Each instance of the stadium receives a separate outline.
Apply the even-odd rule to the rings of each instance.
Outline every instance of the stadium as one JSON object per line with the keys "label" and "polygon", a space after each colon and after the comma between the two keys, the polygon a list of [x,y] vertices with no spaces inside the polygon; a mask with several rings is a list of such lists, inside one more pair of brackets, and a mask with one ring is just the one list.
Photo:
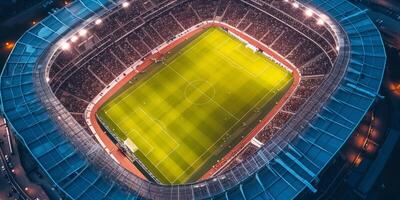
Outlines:
{"label": "stadium", "polygon": [[327,0],[281,0],[77,0],[53,12],[26,32],[16,43],[1,74],[1,110],[8,124],[56,188],[69,199],[293,199],[317,192],[320,178],[356,129],[365,115],[378,98],[386,62],[386,54],[380,33],[366,13],[346,0],[331,1]]}

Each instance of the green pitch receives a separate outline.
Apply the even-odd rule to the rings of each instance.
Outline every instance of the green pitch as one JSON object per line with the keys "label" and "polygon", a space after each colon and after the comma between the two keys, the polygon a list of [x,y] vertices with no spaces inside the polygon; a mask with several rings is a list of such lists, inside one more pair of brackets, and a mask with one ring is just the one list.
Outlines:
{"label": "green pitch", "polygon": [[197,180],[206,172],[247,134],[273,107],[289,88],[293,81],[292,74],[260,53],[255,53],[243,43],[220,28],[209,28],[202,33],[185,42],[176,48],[165,57],[164,61],[151,65],[146,72],[140,74],[103,105],[97,114],[104,126],[124,143],[157,179],[164,183],[183,183]]}

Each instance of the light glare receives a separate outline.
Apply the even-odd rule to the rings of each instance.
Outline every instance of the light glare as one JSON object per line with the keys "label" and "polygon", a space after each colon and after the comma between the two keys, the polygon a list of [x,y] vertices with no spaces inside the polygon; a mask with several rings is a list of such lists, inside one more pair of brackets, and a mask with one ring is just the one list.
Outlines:
{"label": "light glare", "polygon": [[325,20],[329,18],[327,15],[323,14],[322,13],[321,18]]}
{"label": "light glare", "polygon": [[306,16],[311,17],[313,14],[313,10],[312,10],[308,8],[305,12]]}
{"label": "light glare", "polygon": [[102,23],[102,20],[101,19],[97,19],[95,22],[96,25],[98,25]]}
{"label": "light glare", "polygon": [[292,4],[294,8],[299,8],[299,4],[296,2],[295,2]]}
{"label": "light glare", "polygon": [[87,32],[87,30],[85,29],[83,29],[79,31],[79,35],[82,36],[86,36]]}
{"label": "light glare", "polygon": [[129,6],[129,2],[125,2],[122,4],[123,5],[121,6],[125,8]]}
{"label": "light glare", "polygon": [[61,45],[61,49],[64,50],[69,50],[70,48],[70,44],[66,42],[63,42]]}
{"label": "light glare", "polygon": [[318,18],[317,24],[320,25],[324,25],[325,22],[324,21],[321,17],[319,20]]}
{"label": "light glare", "polygon": [[71,37],[71,42],[76,42],[78,39],[78,37],[74,35]]}

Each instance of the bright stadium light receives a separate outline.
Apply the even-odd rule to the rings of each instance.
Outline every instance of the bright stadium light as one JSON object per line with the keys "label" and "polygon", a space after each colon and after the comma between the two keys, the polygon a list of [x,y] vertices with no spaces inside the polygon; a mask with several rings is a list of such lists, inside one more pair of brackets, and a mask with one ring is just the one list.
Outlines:
{"label": "bright stadium light", "polygon": [[299,8],[299,4],[297,2],[293,2],[293,4],[292,4],[294,8]]}
{"label": "bright stadium light", "polygon": [[313,14],[314,13],[312,9],[307,8],[305,12],[305,15],[309,17],[311,17]]}
{"label": "bright stadium light", "polygon": [[284,0],[284,2],[289,2],[289,0]]}
{"label": "bright stadium light", "polygon": [[102,23],[102,20],[101,19],[97,19],[95,22],[96,25],[98,25]]}
{"label": "bright stadium light", "polygon": [[79,31],[79,36],[83,36],[81,37],[86,36],[87,32],[87,30],[85,29],[83,29]]}
{"label": "bright stadium light", "polygon": [[329,18],[327,15],[323,14],[320,15],[320,16],[322,20],[327,21]]}
{"label": "bright stadium light", "polygon": [[67,42],[63,42],[61,45],[61,49],[64,50],[69,50],[70,48],[70,44]]}
{"label": "bright stadium light", "polygon": [[74,34],[71,38],[71,42],[73,42],[73,43],[77,41],[78,39],[79,38],[75,35]]}
{"label": "bright stadium light", "polygon": [[125,8],[129,6],[129,2],[123,2],[122,4],[122,8],[123,7]]}
{"label": "bright stadium light", "polygon": [[324,25],[325,22],[323,22],[325,21],[321,18],[317,20],[317,25]]}

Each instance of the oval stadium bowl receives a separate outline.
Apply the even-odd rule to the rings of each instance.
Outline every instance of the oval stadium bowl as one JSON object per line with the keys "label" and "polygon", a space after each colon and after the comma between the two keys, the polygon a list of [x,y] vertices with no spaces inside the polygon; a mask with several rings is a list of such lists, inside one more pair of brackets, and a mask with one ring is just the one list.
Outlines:
{"label": "oval stadium bowl", "polygon": [[16,43],[1,74],[1,110],[10,126],[58,191],[71,199],[293,199],[303,194],[317,192],[319,178],[347,141],[378,96],[386,61],[384,46],[379,32],[366,13],[346,0],[277,1],[233,0],[188,0],[184,1],[124,0],[78,0],[57,10],[28,30]]}

